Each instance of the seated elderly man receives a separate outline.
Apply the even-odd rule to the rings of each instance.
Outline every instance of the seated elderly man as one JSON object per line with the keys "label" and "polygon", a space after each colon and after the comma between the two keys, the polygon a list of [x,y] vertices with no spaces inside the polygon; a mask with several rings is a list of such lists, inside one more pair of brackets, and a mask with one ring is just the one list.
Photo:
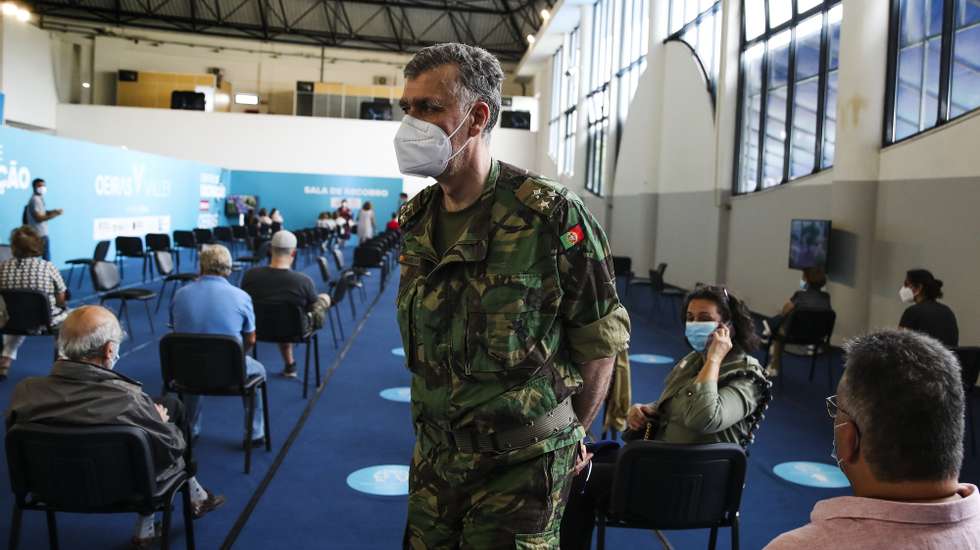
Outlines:
{"label": "seated elderly man", "polygon": [[[67,314],[66,297],[66,286],[60,272],[53,263],[42,258],[45,244],[44,238],[31,226],[22,226],[12,230],[10,239],[13,258],[0,263],[0,289],[16,289],[35,290],[44,293],[48,298],[52,324],[56,325],[63,321]],[[6,379],[13,361],[17,359],[17,352],[26,337],[18,335],[3,335],[3,350],[0,356],[0,381]]]}
{"label": "seated elderly man", "polygon": [[[241,341],[246,352],[245,363],[247,374],[265,376],[265,370],[261,363],[246,354],[255,343],[255,320],[252,301],[248,294],[231,284],[227,279],[232,270],[232,260],[228,249],[221,245],[208,245],[202,249],[199,259],[201,277],[177,291],[171,306],[171,316],[175,332],[233,336]],[[191,424],[192,438],[199,435],[201,427],[201,397],[188,395],[185,399]],[[264,444],[263,402],[259,393],[256,397],[256,409],[253,421],[253,434],[260,434],[251,443],[254,448]]]}
{"label": "seated elderly man", "polygon": [[980,549],[980,497],[976,486],[957,482],[963,458],[964,397],[959,366],[955,356],[939,341],[911,331],[886,330],[852,340],[846,346],[846,369],[838,387],[838,394],[827,398],[827,409],[833,421],[834,458],[849,480],[855,496],[834,498],[818,502],[811,513],[811,523],[777,538],[765,547],[769,550],[798,549],[818,550],[827,549]]}
{"label": "seated elderly man", "polygon": [[[157,479],[164,479],[186,466],[183,459],[186,444],[179,426],[183,419],[181,402],[169,395],[157,403],[141,390],[141,384],[113,370],[124,335],[115,316],[102,306],[85,306],[72,311],[62,325],[58,342],[62,358],[55,363],[49,376],[26,378],[15,387],[7,415],[7,425],[32,422],[83,425],[127,425],[142,428],[149,437]],[[199,518],[222,505],[226,499],[206,491],[194,477],[190,481],[194,518]],[[148,548],[161,535],[152,515],[139,517],[133,543],[134,548]]]}
{"label": "seated elderly man", "polygon": [[[270,265],[253,268],[246,272],[241,283],[241,288],[250,295],[253,302],[297,305],[309,314],[309,322],[313,328],[318,329],[323,326],[326,313],[330,306],[330,296],[326,294],[317,294],[312,279],[305,274],[292,271],[291,267],[296,256],[297,237],[287,230],[281,230],[274,235],[271,241],[271,258]],[[283,375],[292,378],[297,377],[297,369],[291,343],[280,343],[279,348],[285,363]]]}

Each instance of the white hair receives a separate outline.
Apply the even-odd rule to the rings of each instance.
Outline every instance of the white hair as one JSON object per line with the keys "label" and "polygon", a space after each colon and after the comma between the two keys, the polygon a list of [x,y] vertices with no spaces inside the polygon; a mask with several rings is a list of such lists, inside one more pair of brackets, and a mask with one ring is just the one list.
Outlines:
{"label": "white hair", "polygon": [[232,260],[229,250],[223,245],[214,244],[204,246],[201,251],[199,257],[200,269],[202,275],[215,275],[227,277],[232,273]]}
{"label": "white hair", "polygon": [[87,333],[81,334],[71,334],[66,331],[59,332],[58,341],[59,352],[61,356],[73,361],[79,361],[100,356],[105,345],[110,342],[116,343],[116,350],[126,336],[115,316],[109,315],[100,323]]}

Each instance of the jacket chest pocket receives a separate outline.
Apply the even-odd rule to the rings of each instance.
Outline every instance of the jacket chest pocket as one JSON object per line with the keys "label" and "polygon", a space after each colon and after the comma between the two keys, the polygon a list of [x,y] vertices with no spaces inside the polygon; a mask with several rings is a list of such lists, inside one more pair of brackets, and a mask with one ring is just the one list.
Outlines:
{"label": "jacket chest pocket", "polygon": [[537,274],[498,275],[488,274],[471,283],[470,295],[467,300],[466,345],[467,372],[495,372],[524,367],[537,367],[544,363],[553,351],[546,338],[552,330],[556,318],[560,292],[555,281]]}
{"label": "jacket chest pocket", "polygon": [[399,286],[396,303],[397,319],[402,339],[405,358],[407,368],[414,373],[417,369],[417,363],[419,359],[417,347],[418,341],[414,334],[418,320],[418,315],[416,311],[419,288],[419,283],[422,279],[420,263],[417,258],[403,258],[401,260]]}

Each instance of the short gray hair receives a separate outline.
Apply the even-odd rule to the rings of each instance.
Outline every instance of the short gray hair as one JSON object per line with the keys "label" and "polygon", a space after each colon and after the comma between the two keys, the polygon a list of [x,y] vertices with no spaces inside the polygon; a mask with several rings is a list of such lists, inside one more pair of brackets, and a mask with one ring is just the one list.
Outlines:
{"label": "short gray hair", "polygon": [[296,250],[296,248],[274,247],[270,247],[271,255],[276,256],[288,256],[292,254],[292,252]]}
{"label": "short gray hair", "polygon": [[232,260],[229,250],[223,245],[216,244],[203,246],[199,256],[201,275],[215,275],[227,277],[232,273]]}
{"label": "short gray hair", "polygon": [[481,100],[489,106],[489,119],[483,133],[487,137],[496,125],[501,107],[501,89],[504,73],[498,59],[482,48],[458,43],[445,43],[427,47],[417,52],[404,69],[405,79],[414,79],[421,74],[444,65],[455,64],[458,68],[457,98],[465,100],[460,104],[471,103],[476,100]]}
{"label": "short gray hair", "polygon": [[885,482],[957,480],[963,458],[964,396],[960,366],[956,356],[937,340],[910,330],[880,330],[851,340],[845,344],[846,368],[838,388],[841,409],[853,420],[859,431],[862,453],[876,479]]}
{"label": "short gray hair", "polygon": [[100,356],[105,345],[110,342],[114,342],[118,347],[125,338],[125,334],[114,315],[107,315],[104,321],[99,324],[92,330],[84,334],[72,333],[68,331],[59,332],[58,343],[60,355],[72,361],[79,361]]}

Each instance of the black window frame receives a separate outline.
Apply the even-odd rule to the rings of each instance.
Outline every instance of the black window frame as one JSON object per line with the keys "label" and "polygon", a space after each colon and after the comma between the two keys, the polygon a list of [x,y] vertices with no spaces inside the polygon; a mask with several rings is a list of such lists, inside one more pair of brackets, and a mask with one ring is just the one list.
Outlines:
{"label": "black window frame", "polygon": [[[691,28],[699,28],[703,21],[709,17],[713,17],[717,30],[723,26],[722,11],[722,0],[715,0],[711,7],[701,12],[693,19],[685,23],[677,30],[670,34],[662,43],[666,44],[672,42],[677,42],[687,47],[691,52],[700,67],[706,82],[706,89],[711,99],[712,111],[716,110],[717,96],[717,80],[718,74],[714,73],[714,62],[710,68],[706,65],[697,50],[696,45],[690,43],[684,37]],[[718,60],[720,68],[720,59],[722,55],[722,39],[716,31],[712,36],[715,59],[712,61]],[[670,0],[668,15],[668,27],[672,19],[672,14],[677,0]]]}
{"label": "black window frame", "polygon": [[[614,51],[619,33],[615,27],[618,22],[616,4],[619,0],[597,0],[593,4],[592,33],[590,44],[591,59],[589,84],[590,90],[585,98],[587,109],[587,133],[585,190],[599,197],[603,196],[610,124],[611,98],[615,61],[617,57]],[[601,44],[597,37],[600,32],[609,43]],[[598,14],[604,10],[601,20]]]}
{"label": "black window frame", "polygon": [[549,156],[557,165],[559,157],[559,148],[562,146],[560,124],[563,114],[562,107],[564,96],[564,78],[563,74],[566,69],[565,64],[564,45],[560,45],[552,56],[552,79],[551,102],[548,124],[549,140]]}
{"label": "black window frame", "polygon": [[560,115],[561,119],[559,126],[559,161],[557,165],[559,175],[574,175],[575,143],[575,137],[577,129],[577,116],[578,99],[581,83],[580,79],[581,53],[580,42],[581,38],[580,27],[576,27],[566,35],[567,40],[563,41],[563,47],[567,48],[566,72],[563,76],[563,88],[564,100],[567,107]]}
{"label": "black window frame", "polygon": [[[831,169],[833,164],[823,165],[824,134],[826,123],[826,99],[830,41],[829,12],[837,6],[842,6],[842,0],[822,0],[803,12],[798,12],[798,0],[791,0],[791,18],[774,27],[770,25],[770,0],[763,0],[764,20],[763,32],[752,39],[746,39],[746,0],[741,0],[739,64],[739,76],[737,90],[737,117],[732,188],[732,195],[745,195],[779,187],[787,183]],[[742,136],[746,83],[744,53],[758,44],[764,44],[784,31],[791,31],[788,50],[786,111],[783,150],[782,176],[779,182],[769,187],[762,187],[765,161],[766,120],[768,107],[770,51],[767,44],[762,55],[761,68],[762,75],[759,118],[758,164],[756,168],[756,188],[749,190],[741,189],[741,171],[743,159]],[[818,92],[813,169],[808,173],[791,178],[792,162],[792,142],[796,79],[796,51],[797,45],[796,28],[805,21],[821,13],[823,18],[821,23],[818,77]]]}
{"label": "black window frame", "polygon": [[956,28],[955,23],[955,9],[958,2],[963,0],[943,0],[943,16],[941,36],[939,90],[937,100],[938,114],[935,125],[921,129],[899,139],[895,139],[896,99],[898,88],[898,72],[900,29],[900,14],[901,0],[890,0],[889,11],[889,21],[885,120],[883,125],[882,142],[883,147],[898,144],[931,131],[939,129],[952,122],[980,111],[980,106],[951,117],[952,69]]}

